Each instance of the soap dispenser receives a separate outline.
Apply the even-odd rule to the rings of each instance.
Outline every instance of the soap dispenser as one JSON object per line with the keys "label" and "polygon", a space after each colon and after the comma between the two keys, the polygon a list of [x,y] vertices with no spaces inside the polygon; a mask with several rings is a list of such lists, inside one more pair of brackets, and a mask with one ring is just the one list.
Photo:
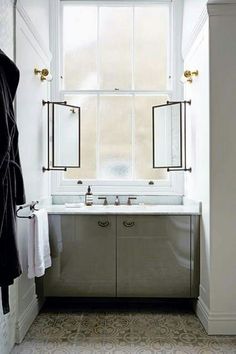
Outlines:
{"label": "soap dispenser", "polygon": [[93,204],[93,193],[91,192],[91,188],[89,185],[86,193],[85,196],[85,205],[88,206],[92,206]]}

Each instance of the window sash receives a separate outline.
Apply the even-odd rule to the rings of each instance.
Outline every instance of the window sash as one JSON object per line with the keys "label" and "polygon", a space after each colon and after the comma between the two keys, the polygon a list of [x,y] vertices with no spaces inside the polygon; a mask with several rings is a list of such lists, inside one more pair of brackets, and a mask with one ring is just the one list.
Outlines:
{"label": "window sash", "polygon": [[[106,1],[90,1],[76,0],[72,1],[66,0],[60,0],[60,36],[59,63],[60,75],[63,79],[59,80],[58,91],[62,93],[78,93],[82,92],[93,93],[99,92],[104,93],[110,93],[114,92],[119,93],[146,93],[167,94],[171,95],[173,92],[173,59],[173,13],[172,0],[154,1],[122,1],[104,0]],[[127,7],[133,7],[133,15],[132,22],[133,20],[132,57],[132,70],[131,77],[132,75],[131,89],[119,89],[119,91],[115,91],[114,89],[102,89],[98,88],[84,89],[72,89],[72,90],[64,88],[64,79],[63,46],[63,37],[62,33],[63,27],[63,10],[64,6],[69,4],[80,7],[80,6],[87,5],[95,6],[98,8],[97,29],[97,85],[100,86],[100,47],[99,24],[100,19],[99,16],[99,8],[102,7],[112,6]],[[168,35],[167,52],[166,89],[162,90],[154,89],[135,89],[134,60],[134,12],[135,6],[142,6],[149,7],[155,5],[168,5],[169,13],[169,28]]]}
{"label": "window sash", "polygon": [[[68,180],[64,179],[64,174],[56,171],[51,173],[52,185],[52,195],[79,194],[83,194],[86,185],[91,184],[95,187],[95,192],[109,194],[113,193],[125,194],[129,193],[152,195],[164,195],[169,194],[178,195],[182,195],[184,191],[184,177],[183,173],[170,173],[168,180],[156,181],[154,185],[148,185],[149,180],[120,181],[118,180],[109,181],[101,180],[84,180],[82,185],[78,185],[76,180]],[[169,20],[170,31],[169,32],[170,39],[169,44],[170,51],[169,56],[169,65],[172,78],[172,86],[166,91],[153,91],[143,90],[131,91],[133,90],[115,92],[117,95],[126,93],[129,94],[154,94],[167,95],[173,99],[178,98],[182,96],[182,89],[178,81],[178,76],[182,74],[177,67],[177,63],[180,67],[183,65],[180,57],[180,53],[176,52],[176,43],[178,42],[181,29],[178,29],[173,32],[173,23],[179,27],[179,23],[173,12],[173,8],[180,12],[179,4],[173,4],[172,0],[149,0],[148,2],[143,0],[127,1],[114,1],[110,0],[96,1],[79,1],[79,5],[92,5],[96,4],[102,6],[123,6],[132,5],[153,6],[153,4],[169,4],[170,13]],[[81,94],[98,93],[99,90],[62,90],[60,86],[61,82],[60,77],[61,69],[62,31],[61,18],[62,20],[62,8],[63,4],[75,4],[79,0],[58,0],[50,2],[51,16],[51,21],[54,31],[51,31],[50,37],[52,53],[55,59],[52,67],[52,71],[54,79],[52,85],[52,99],[63,99],[64,94]],[[101,93],[114,93],[114,92],[101,89]],[[56,37],[52,32],[59,34]],[[54,15],[58,12],[58,16]],[[172,51],[175,47],[175,52]]]}

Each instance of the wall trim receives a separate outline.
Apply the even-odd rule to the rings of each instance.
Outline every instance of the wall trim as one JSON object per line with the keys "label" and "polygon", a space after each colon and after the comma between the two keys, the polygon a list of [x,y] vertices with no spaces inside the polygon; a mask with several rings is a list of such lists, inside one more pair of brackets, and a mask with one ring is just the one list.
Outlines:
{"label": "wall trim", "polygon": [[202,324],[209,335],[236,335],[236,313],[232,313],[214,312],[210,311],[208,307],[204,302],[201,297],[197,300],[196,313]]}
{"label": "wall trim", "polygon": [[236,3],[228,3],[222,4],[224,3],[221,3],[217,4],[208,4],[207,7],[208,12],[209,16],[236,16]]}
{"label": "wall trim", "polygon": [[182,52],[183,56],[184,60],[185,59],[190,50],[192,46],[195,42],[198,36],[205,24],[208,18],[207,6],[204,6],[203,10],[200,15],[188,40],[183,46]]}
{"label": "wall trim", "polygon": [[43,39],[40,34],[37,30],[34,24],[28,15],[20,0],[17,0],[16,5],[16,9],[19,13],[22,18],[26,24],[29,30],[45,55],[50,62],[52,58],[52,55],[50,51],[45,45]]}
{"label": "wall trim", "polygon": [[39,306],[37,297],[35,295],[32,300],[27,307],[20,317],[17,319],[16,324],[16,338],[15,340],[17,344],[21,343],[30,327],[33,322],[38,314],[39,310]]}

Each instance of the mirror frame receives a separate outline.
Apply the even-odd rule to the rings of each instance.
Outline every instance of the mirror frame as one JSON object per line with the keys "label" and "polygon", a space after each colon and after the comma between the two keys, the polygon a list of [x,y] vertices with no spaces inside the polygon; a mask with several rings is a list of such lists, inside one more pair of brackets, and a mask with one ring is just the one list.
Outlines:
{"label": "mirror frame", "polygon": [[[153,167],[154,169],[175,168],[182,168],[183,166],[183,156],[182,139],[183,135],[182,120],[182,103],[180,102],[170,102],[168,100],[166,104],[157,105],[152,107],[152,130],[153,150]],[[180,157],[179,159],[180,163],[179,165],[175,165],[157,166],[155,164],[155,116],[155,109],[157,109],[163,107],[173,106],[175,105],[179,105],[179,118],[178,116],[180,129],[179,138],[180,143],[179,146],[179,153]]]}
{"label": "mirror frame", "polygon": [[[52,168],[80,168],[81,156],[81,131],[80,112],[80,107],[72,105],[69,105],[66,103],[53,102],[52,105]],[[59,165],[55,164],[55,149],[56,151],[55,142],[55,119],[56,121],[55,114],[55,105],[63,106],[64,107],[68,107],[75,110],[75,109],[78,110],[78,129],[78,147],[79,151],[78,156],[78,165],[71,165],[73,166],[67,165]]]}
{"label": "mirror frame", "polygon": [[[166,168],[167,172],[176,171],[185,171],[192,172],[192,168],[191,167],[187,168],[186,147],[186,106],[187,104],[191,105],[191,100],[187,101],[167,101],[167,103],[166,104],[158,105],[152,107],[152,129],[153,151],[153,168],[155,169]],[[181,105],[180,106],[180,117],[179,115],[180,123],[180,161],[181,165],[179,166],[155,166],[155,121],[154,112],[155,108],[163,107],[166,106],[175,105],[177,104]]]}

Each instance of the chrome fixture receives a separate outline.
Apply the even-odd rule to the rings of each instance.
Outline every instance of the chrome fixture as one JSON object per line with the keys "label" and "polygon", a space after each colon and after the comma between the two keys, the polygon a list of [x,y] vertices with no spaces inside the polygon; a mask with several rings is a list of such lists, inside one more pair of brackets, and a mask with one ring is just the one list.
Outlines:
{"label": "chrome fixture", "polygon": [[118,197],[117,195],[115,201],[114,205],[118,206],[119,205],[120,205],[119,195]]}
{"label": "chrome fixture", "polygon": [[103,205],[105,205],[103,206],[108,205],[107,197],[98,197],[99,200],[104,200]]}
{"label": "chrome fixture", "polygon": [[128,197],[127,204],[128,205],[132,205],[131,202],[131,200],[135,200],[138,198],[136,197]]}
{"label": "chrome fixture", "polygon": [[[32,201],[31,203],[20,206],[18,208],[16,211],[16,215],[18,218],[25,219],[32,219],[34,216],[34,211],[40,210],[35,208],[36,204],[40,203],[37,201]],[[21,216],[18,214],[20,210],[25,209],[23,208],[27,208],[29,207],[31,214],[32,215],[26,216]]]}
{"label": "chrome fixture", "polygon": [[52,75],[50,74],[48,69],[47,68],[43,68],[42,70],[37,69],[39,68],[34,68],[34,74],[36,75],[40,75],[40,80],[43,81],[47,80],[48,81],[52,81]]}

